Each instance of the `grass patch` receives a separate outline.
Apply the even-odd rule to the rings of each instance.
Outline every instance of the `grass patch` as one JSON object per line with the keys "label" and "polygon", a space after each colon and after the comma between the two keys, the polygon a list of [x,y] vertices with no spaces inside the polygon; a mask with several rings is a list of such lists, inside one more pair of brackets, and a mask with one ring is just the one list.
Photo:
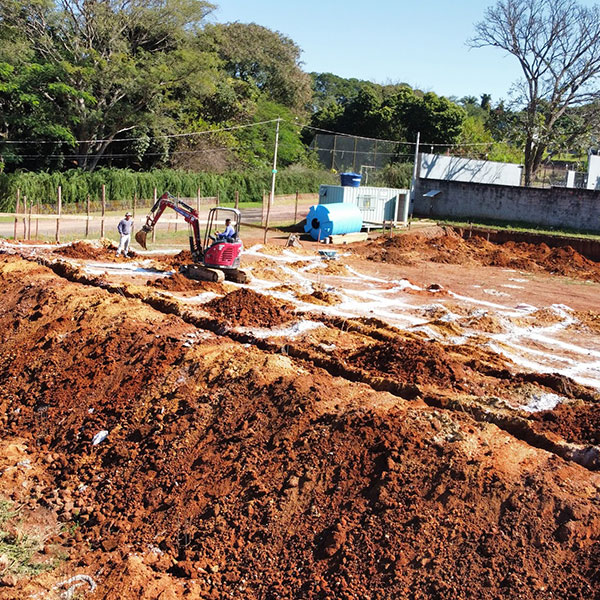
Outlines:
{"label": "grass patch", "polygon": [[0,499],[0,573],[18,576],[33,576],[53,568],[53,564],[45,563],[40,563],[34,560],[34,556],[43,548],[43,539],[39,536],[26,533],[18,519],[19,513],[14,508],[13,503]]}

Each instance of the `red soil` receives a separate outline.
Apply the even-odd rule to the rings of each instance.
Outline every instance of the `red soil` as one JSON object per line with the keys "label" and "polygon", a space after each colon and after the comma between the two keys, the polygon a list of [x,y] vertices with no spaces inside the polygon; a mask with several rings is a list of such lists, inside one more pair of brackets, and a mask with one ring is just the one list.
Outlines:
{"label": "red soil", "polygon": [[276,302],[270,298],[246,288],[242,288],[221,298],[215,299],[202,306],[207,310],[220,319],[225,321],[231,325],[267,327],[276,327],[295,318],[290,310],[290,306],[282,302]]}

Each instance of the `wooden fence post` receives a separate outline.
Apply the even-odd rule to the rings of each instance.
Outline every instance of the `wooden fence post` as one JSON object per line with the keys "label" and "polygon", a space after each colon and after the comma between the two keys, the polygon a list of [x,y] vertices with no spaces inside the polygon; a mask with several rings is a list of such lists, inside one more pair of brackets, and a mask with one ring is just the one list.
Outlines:
{"label": "wooden fence post", "polygon": [[16,241],[17,238],[17,234],[18,218],[17,216],[19,212],[20,208],[20,189],[17,189],[16,198],[15,214],[14,227],[14,232],[13,236]]}
{"label": "wooden fence post", "polygon": [[237,189],[235,192],[235,208],[238,209],[239,209],[239,192]]}
{"label": "wooden fence post", "polygon": [[88,193],[86,200],[86,218],[85,237],[87,238],[89,234],[89,230],[90,210],[90,196]]}
{"label": "wooden fence post", "polygon": [[199,188],[197,188],[196,203],[196,208],[198,215],[200,214],[201,198],[201,189]]}
{"label": "wooden fence post", "polygon": [[55,237],[56,243],[60,243],[60,225],[62,209],[62,187],[58,185],[57,196],[57,213],[56,228],[56,232]]}
{"label": "wooden fence post", "polygon": [[267,244],[267,235],[269,223],[270,210],[271,204],[271,195],[269,195],[267,203],[267,209],[265,222],[264,231],[264,236],[263,243]]}
{"label": "wooden fence post", "polygon": [[104,239],[105,227],[105,220],[106,198],[106,193],[105,184],[103,184],[101,190],[101,212],[100,233],[100,237]]}
{"label": "wooden fence post", "polygon": [[26,220],[27,216],[27,197],[25,194],[23,197],[23,239],[27,241],[27,224]]}
{"label": "wooden fence post", "polygon": [[298,206],[299,196],[299,191],[296,191],[295,200],[295,204],[294,221],[294,225],[297,221]]}
{"label": "wooden fence post", "polygon": [[216,198],[216,206],[218,207],[220,204],[220,200],[219,193],[217,193]]}
{"label": "wooden fence post", "polygon": [[28,232],[27,239],[31,241],[31,226],[32,216],[33,204],[33,200],[30,200],[30,202],[28,214]]}
{"label": "wooden fence post", "polygon": [[266,217],[266,193],[263,189],[262,196],[262,213],[261,224],[264,228]]}
{"label": "wooden fence post", "polygon": [[[39,239],[39,218],[36,218],[35,241]],[[40,215],[40,204],[39,197],[36,203],[36,215]]]}
{"label": "wooden fence post", "polygon": [[[156,204],[158,198],[157,193],[157,189],[158,188],[154,187],[153,192],[153,207],[155,203]],[[151,240],[152,238],[152,242],[154,245],[156,238],[156,227],[152,227],[152,235]]]}
{"label": "wooden fence post", "polygon": [[135,219],[136,213],[137,197],[137,193],[134,193],[133,200],[133,204],[132,213],[133,217],[131,218]]}

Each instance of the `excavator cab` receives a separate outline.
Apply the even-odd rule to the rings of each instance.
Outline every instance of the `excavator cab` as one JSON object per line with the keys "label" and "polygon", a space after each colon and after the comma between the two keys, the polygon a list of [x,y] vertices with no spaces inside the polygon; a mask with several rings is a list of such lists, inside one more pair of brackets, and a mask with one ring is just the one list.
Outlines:
{"label": "excavator cab", "polygon": [[[240,264],[240,257],[243,249],[243,245],[239,237],[239,231],[241,220],[240,210],[223,207],[215,207],[210,209],[208,216],[203,245],[203,262],[206,267],[222,269],[238,269]],[[235,234],[229,237],[222,236],[226,218],[230,218]]]}
{"label": "excavator cab", "polygon": [[[239,231],[241,223],[241,213],[237,209],[225,207],[214,207],[210,209],[207,220],[207,224],[203,241],[201,238],[198,212],[189,205],[165,192],[155,203],[146,219],[145,225],[136,234],[135,239],[143,248],[147,248],[146,242],[147,234],[153,230],[165,209],[170,208],[182,216],[189,225],[190,229],[190,249],[194,263],[181,267],[181,272],[192,279],[220,282],[225,279],[245,284],[250,278],[249,274],[239,269],[243,246],[239,236]],[[226,238],[219,235],[217,228],[224,224],[226,218],[231,219],[236,235]]]}

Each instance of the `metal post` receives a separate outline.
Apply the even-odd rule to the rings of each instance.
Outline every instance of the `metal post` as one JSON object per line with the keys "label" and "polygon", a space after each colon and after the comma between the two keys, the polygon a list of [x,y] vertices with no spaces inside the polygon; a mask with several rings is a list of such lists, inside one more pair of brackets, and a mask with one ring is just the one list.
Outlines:
{"label": "metal post", "polygon": [[333,171],[335,167],[335,163],[336,143],[337,137],[334,133],[333,147],[332,151],[331,170]]}
{"label": "metal post", "polygon": [[57,196],[57,212],[56,231],[55,235],[56,243],[60,243],[60,225],[62,209],[62,187],[58,185]]}

